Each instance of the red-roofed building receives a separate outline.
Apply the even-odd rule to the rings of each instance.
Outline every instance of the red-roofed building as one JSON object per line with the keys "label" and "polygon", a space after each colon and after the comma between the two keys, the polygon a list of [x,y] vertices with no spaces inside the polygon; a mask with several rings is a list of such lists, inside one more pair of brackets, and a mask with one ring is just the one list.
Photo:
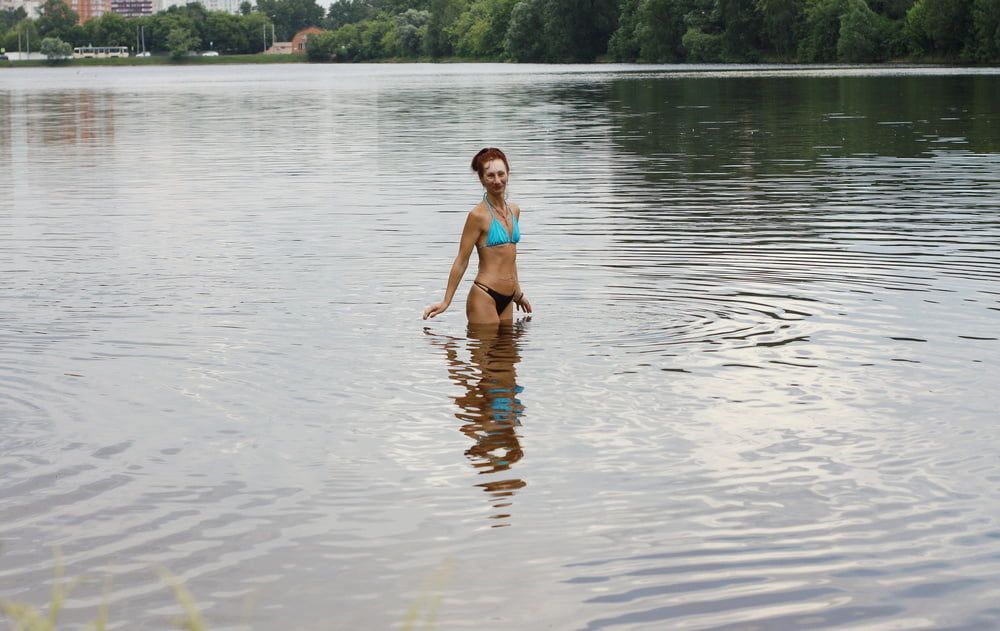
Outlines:
{"label": "red-roofed building", "polygon": [[323,32],[323,29],[316,27],[308,27],[296,33],[292,39],[292,53],[305,55],[307,43],[310,38],[314,37],[318,34]]}

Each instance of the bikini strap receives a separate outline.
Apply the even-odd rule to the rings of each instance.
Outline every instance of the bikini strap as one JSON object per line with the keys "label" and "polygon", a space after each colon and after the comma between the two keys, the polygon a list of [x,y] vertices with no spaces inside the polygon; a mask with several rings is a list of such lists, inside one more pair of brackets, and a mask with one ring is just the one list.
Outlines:
{"label": "bikini strap", "polygon": [[496,217],[495,213],[494,213],[492,205],[489,200],[488,195],[485,191],[483,195],[483,200],[486,204],[490,213],[491,218],[495,219]]}
{"label": "bikini strap", "polygon": [[[489,199],[488,194],[484,191],[483,200],[487,206],[489,210],[492,217],[496,217],[493,206]],[[517,219],[516,218],[512,208],[510,206],[508,202],[507,204],[505,198],[505,203],[508,212],[513,219]]]}

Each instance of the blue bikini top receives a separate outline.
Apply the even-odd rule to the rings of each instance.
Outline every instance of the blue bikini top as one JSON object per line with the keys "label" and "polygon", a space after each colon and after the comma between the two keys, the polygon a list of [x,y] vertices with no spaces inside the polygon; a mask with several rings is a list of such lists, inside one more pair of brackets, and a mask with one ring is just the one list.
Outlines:
{"label": "blue bikini top", "polygon": [[484,194],[484,200],[486,203],[492,219],[487,236],[485,247],[492,247],[509,243],[515,244],[519,242],[521,237],[517,217],[511,209],[512,235],[509,235],[507,230],[499,220],[496,215],[495,210],[489,200],[488,196]]}

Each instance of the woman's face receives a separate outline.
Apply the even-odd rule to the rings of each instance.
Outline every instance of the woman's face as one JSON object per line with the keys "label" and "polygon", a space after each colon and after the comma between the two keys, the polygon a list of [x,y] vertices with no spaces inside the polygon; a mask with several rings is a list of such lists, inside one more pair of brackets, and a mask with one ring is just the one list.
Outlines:
{"label": "woman's face", "polygon": [[486,164],[481,179],[482,185],[491,193],[495,195],[502,196],[506,188],[508,177],[507,169],[502,159],[494,159]]}

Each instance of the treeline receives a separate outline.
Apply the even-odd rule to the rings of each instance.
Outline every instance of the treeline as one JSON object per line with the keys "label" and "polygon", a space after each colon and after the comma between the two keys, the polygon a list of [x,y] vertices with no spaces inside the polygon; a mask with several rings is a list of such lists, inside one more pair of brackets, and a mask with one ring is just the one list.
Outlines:
{"label": "treeline", "polygon": [[589,62],[597,60],[632,62],[837,62],[860,63],[905,59],[956,62],[1000,63],[1000,0],[336,0],[325,10],[313,0],[257,0],[256,7],[244,1],[239,15],[207,11],[198,3],[169,9],[147,18],[127,19],[110,13],[80,26],[62,0],[46,0],[37,19],[10,10],[0,12],[0,39],[9,50],[32,28],[32,38],[55,37],[76,45],[135,45],[137,32],[145,32],[147,48],[154,51],[213,48],[229,53],[259,53],[273,37],[286,42],[297,29],[317,25],[327,30],[308,42],[309,58],[316,61],[357,61],[392,58],[459,58],[532,62]]}
{"label": "treeline", "polygon": [[474,59],[507,59],[525,62],[589,62],[599,59],[627,62],[877,62],[903,58],[988,63],[1000,62],[1000,0],[337,0],[329,8],[324,25],[329,31],[310,42],[309,55],[313,60],[363,60],[398,57],[462,57]]}

